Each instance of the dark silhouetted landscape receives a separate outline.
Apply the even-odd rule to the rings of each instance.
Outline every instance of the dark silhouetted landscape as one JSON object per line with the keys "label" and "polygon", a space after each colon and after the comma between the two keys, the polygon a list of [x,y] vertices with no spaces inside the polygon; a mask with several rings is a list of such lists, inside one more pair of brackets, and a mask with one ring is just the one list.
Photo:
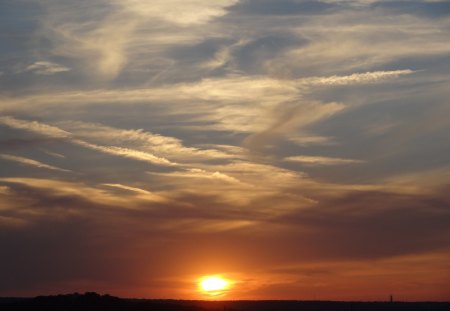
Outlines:
{"label": "dark silhouetted landscape", "polygon": [[304,311],[392,311],[442,311],[450,309],[450,302],[361,302],[317,301],[271,300],[249,301],[251,300],[229,301],[176,300],[146,299],[128,299],[106,295],[102,295],[92,292],[82,294],[73,294],[49,296],[40,296],[33,298],[0,298],[0,310],[17,311],[60,311],[97,310],[120,311],[124,310],[131,311],[214,311],[274,311],[278,310],[289,311],[299,310]]}

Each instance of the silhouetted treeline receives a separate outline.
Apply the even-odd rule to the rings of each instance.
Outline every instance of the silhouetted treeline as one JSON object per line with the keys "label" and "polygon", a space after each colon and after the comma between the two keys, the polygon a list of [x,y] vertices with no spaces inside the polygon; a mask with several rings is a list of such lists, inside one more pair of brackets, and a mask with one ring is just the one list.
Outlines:
{"label": "silhouetted treeline", "polygon": [[194,306],[167,302],[163,300],[143,300],[123,299],[107,295],[101,295],[91,292],[83,294],[77,294],[50,296],[39,296],[35,298],[24,299],[0,298],[0,310],[9,311],[69,311],[121,311],[145,311],[149,310],[156,311],[200,311],[201,308]]}
{"label": "silhouetted treeline", "polygon": [[83,294],[77,294],[50,296],[41,296],[34,298],[0,298],[0,310],[5,311],[92,311],[110,311],[446,311],[450,310],[450,302],[345,302],[323,301],[202,301],[168,300],[124,299],[107,295],[101,295],[91,292]]}

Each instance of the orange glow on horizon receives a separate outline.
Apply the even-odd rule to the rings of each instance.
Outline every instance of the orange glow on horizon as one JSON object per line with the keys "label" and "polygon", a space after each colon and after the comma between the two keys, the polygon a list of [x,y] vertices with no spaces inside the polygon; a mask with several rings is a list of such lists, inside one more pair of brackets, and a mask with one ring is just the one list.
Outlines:
{"label": "orange glow on horizon", "polygon": [[219,275],[208,275],[210,276],[205,276],[200,279],[198,283],[199,289],[199,291],[203,294],[205,294],[211,297],[216,297],[223,296],[229,290],[231,283],[230,281],[226,279]]}

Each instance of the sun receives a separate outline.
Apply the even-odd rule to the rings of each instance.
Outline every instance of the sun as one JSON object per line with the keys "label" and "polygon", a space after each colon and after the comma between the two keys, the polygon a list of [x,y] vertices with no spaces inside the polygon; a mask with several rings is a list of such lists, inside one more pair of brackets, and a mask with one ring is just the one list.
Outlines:
{"label": "sun", "polygon": [[228,289],[230,285],[229,281],[220,276],[206,276],[202,278],[201,277],[199,284],[199,289],[205,294],[212,296],[219,296],[225,294]]}

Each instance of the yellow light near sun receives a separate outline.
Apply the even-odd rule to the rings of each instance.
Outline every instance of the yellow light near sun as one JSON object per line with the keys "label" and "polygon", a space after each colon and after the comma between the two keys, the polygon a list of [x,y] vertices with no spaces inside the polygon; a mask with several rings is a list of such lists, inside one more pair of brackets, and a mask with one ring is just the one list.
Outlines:
{"label": "yellow light near sun", "polygon": [[229,287],[230,283],[225,279],[220,276],[205,276],[200,280],[199,285],[200,290],[205,294],[212,296],[217,296],[222,295],[226,292]]}

